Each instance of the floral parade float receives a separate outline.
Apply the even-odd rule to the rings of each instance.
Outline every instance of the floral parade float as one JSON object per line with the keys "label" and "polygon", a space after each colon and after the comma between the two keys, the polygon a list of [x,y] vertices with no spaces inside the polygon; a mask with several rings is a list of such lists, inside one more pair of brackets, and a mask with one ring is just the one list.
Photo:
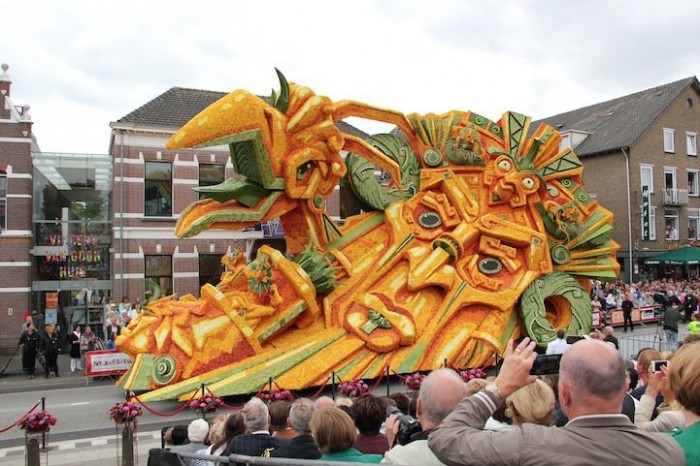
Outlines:
{"label": "floral parade float", "polygon": [[[281,88],[268,102],[244,90],[237,90],[209,106],[178,131],[167,144],[168,149],[228,146],[237,176],[219,185],[196,189],[207,197],[183,210],[175,230],[179,237],[191,237],[209,228],[238,230],[278,218],[283,224],[289,257],[265,245],[248,264],[240,252],[222,259],[227,268],[218,285],[203,285],[199,300],[191,295],[156,299],[116,339],[117,346],[135,361],[117,385],[125,389],[144,391],[141,400],[186,399],[203,383],[218,396],[256,392],[270,377],[289,390],[322,385],[332,371],[349,380],[377,378],[387,366],[401,374],[432,370],[447,363],[455,367],[486,367],[502,354],[509,338],[531,337],[541,346],[554,339],[557,328],[574,334],[589,330],[592,319],[587,287],[588,278],[615,279],[620,269],[615,257],[618,246],[612,239],[613,216],[585,191],[581,178],[583,165],[570,148],[559,149],[560,134],[547,124],[531,129],[531,118],[507,111],[497,123],[465,110],[436,115],[403,114],[352,101],[333,102],[303,86],[287,82],[279,72]],[[326,212],[327,199],[342,180],[364,208],[339,226]],[[396,131],[362,139],[342,132],[335,122],[351,116],[394,124]],[[380,169],[391,178],[382,184],[376,175]]]}

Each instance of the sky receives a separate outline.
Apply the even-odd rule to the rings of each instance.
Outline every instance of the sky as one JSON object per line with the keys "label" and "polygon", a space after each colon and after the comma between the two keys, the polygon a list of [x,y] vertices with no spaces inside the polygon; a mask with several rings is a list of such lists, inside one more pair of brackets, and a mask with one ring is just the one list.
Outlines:
{"label": "sky", "polygon": [[[499,1],[447,0],[354,0],[350,1],[204,0],[193,2],[151,0],[108,2],[90,1],[4,0],[0,25],[0,63],[8,63],[13,105],[30,104],[34,133],[43,152],[108,153],[112,123],[175,86],[225,92],[243,88],[262,96],[279,87],[274,68],[279,68],[286,77],[336,101],[350,99],[406,113],[442,113],[452,110],[470,110],[496,121],[505,111],[516,111],[539,119],[700,74],[700,3],[696,0],[507,0]],[[368,132],[384,131],[384,126],[361,120],[349,122]]]}

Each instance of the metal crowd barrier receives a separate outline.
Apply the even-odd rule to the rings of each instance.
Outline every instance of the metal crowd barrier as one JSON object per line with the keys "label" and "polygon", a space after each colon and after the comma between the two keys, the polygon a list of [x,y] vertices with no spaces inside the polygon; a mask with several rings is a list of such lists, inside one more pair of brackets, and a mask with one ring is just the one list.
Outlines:
{"label": "metal crowd barrier", "polygon": [[251,457],[251,456],[233,454],[229,456],[223,456],[178,452],[179,458],[183,466],[187,466],[188,462],[183,459],[200,459],[213,462],[215,464],[230,465],[261,466],[278,465],[282,466],[286,465],[293,466],[353,466],[360,465],[365,463],[338,461],[330,461],[307,459],[277,458]]}

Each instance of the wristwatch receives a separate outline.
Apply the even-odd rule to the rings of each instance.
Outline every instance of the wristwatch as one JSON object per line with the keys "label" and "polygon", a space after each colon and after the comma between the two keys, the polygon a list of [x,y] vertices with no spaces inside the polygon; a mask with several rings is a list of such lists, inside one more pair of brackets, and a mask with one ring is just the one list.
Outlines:
{"label": "wristwatch", "polygon": [[491,383],[487,384],[483,390],[487,391],[494,397],[494,402],[498,408],[501,404],[505,402],[505,396],[501,392],[495,383],[491,382]]}

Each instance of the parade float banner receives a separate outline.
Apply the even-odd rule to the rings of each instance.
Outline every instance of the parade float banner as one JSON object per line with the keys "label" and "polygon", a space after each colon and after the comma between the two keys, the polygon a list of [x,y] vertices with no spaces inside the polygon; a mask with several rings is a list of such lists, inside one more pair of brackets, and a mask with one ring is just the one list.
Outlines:
{"label": "parade float banner", "polygon": [[[116,340],[117,347],[135,361],[118,383],[121,388],[144,391],[143,400],[186,399],[203,383],[218,396],[256,392],[270,377],[289,390],[323,385],[333,371],[346,380],[379,377],[388,366],[399,374],[430,370],[446,365],[463,368],[488,366],[504,353],[508,339],[528,336],[544,347],[561,328],[574,335],[588,333],[592,320],[588,279],[614,280],[618,275],[617,245],[612,239],[613,215],[586,192],[581,176],[584,166],[569,146],[560,148],[561,135],[549,125],[531,126],[531,117],[508,111],[496,122],[470,111],[420,115],[387,110],[348,100],[335,102],[287,79],[279,72],[280,90],[266,100],[240,89],[211,104],[176,133],[167,143],[167,149],[227,147],[237,176],[218,185],[194,188],[205,197],[180,213],[175,234],[186,239],[209,229],[239,230],[277,219],[281,222],[289,256],[265,245],[248,264],[240,251],[221,259],[227,267],[218,285],[203,285],[199,296],[166,297],[148,302]],[[341,182],[364,210],[339,224],[326,211],[328,199]],[[358,117],[393,124],[395,131],[361,138],[344,132],[337,123],[347,117]]]}

